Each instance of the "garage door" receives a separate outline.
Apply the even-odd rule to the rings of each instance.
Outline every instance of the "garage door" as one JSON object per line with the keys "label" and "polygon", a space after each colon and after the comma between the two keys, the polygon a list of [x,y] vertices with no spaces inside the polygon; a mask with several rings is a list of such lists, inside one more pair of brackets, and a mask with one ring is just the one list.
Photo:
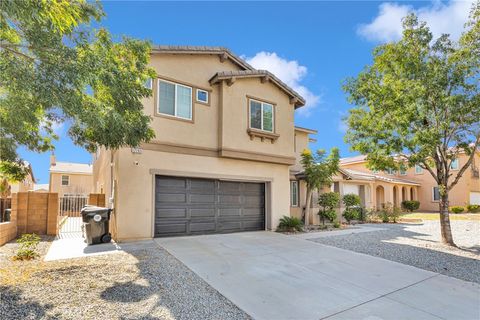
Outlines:
{"label": "garage door", "polygon": [[265,230],[265,183],[250,183],[203,179],[162,176],[156,176],[155,197],[155,237],[169,236],[237,232],[242,231]]}
{"label": "garage door", "polygon": [[480,205],[480,192],[470,192],[470,202],[468,203],[472,204],[476,204]]}

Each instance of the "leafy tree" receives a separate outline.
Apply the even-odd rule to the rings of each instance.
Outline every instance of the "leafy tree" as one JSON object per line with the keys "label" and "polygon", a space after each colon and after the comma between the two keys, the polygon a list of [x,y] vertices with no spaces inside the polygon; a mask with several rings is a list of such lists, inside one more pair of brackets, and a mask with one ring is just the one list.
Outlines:
{"label": "leafy tree", "polygon": [[349,222],[352,220],[360,219],[361,217],[361,212],[362,208],[359,207],[361,203],[361,200],[359,196],[355,194],[345,194],[342,199],[343,204],[345,205],[345,209],[343,215],[345,219]]}
{"label": "leafy tree", "polygon": [[301,160],[304,170],[303,174],[307,189],[306,194],[305,223],[307,227],[310,215],[313,191],[317,190],[321,187],[330,185],[332,182],[333,175],[339,170],[339,152],[338,148],[332,148],[330,153],[327,157],[325,150],[318,150],[314,156],[310,150],[306,149],[302,152]]}
{"label": "leafy tree", "polygon": [[[416,16],[412,14],[403,19],[403,37],[399,41],[381,45],[374,49],[373,64],[367,67],[355,78],[348,79],[344,86],[350,102],[358,106],[350,110],[348,118],[349,129],[345,137],[347,142],[351,144],[353,149],[367,155],[368,165],[373,169],[384,170],[397,167],[403,162],[410,167],[419,165],[430,173],[438,185],[441,197],[439,204],[442,241],[453,246],[454,242],[451,232],[448,209],[449,199],[449,192],[457,183],[472,162],[474,154],[479,146],[480,134],[480,88],[479,84],[480,58],[480,1],[473,5],[469,21],[464,32],[458,42],[451,41],[448,35],[443,35],[435,40],[425,23],[419,22]],[[454,178],[450,169],[452,161],[457,158],[460,152],[464,152],[469,156]]]}
{"label": "leafy tree", "polygon": [[339,193],[335,192],[327,192],[319,195],[318,203],[321,208],[318,214],[322,221],[323,225],[325,225],[325,219],[329,220],[330,222],[334,221],[336,217],[336,213],[335,208],[338,207],[340,201],[340,197]]}
{"label": "leafy tree", "polygon": [[94,29],[89,26],[104,15],[99,3],[82,0],[37,1],[33,0],[2,0],[0,6],[0,171],[11,180],[21,180],[27,172],[16,151],[20,145],[32,151],[43,152],[53,149],[53,140],[58,139],[54,131],[54,125],[67,120],[70,124],[69,135],[76,144],[92,152],[99,146],[113,149],[125,146],[136,146],[141,142],[150,140],[154,135],[149,126],[150,118],[144,114],[141,99],[151,95],[151,90],[145,87],[144,82],[156,75],[148,65],[151,48],[148,42],[125,38],[119,42],[114,42],[106,29]]}

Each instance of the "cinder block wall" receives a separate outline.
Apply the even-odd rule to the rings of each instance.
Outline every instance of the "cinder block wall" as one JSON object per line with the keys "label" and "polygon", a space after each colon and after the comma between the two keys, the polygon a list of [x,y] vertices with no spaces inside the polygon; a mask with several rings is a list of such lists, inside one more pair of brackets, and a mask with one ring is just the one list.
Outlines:
{"label": "cinder block wall", "polygon": [[[15,238],[17,234],[17,214],[16,210],[14,211],[12,207],[12,209],[10,218],[10,222],[6,222],[0,223],[0,246],[1,246]],[[12,198],[12,202],[13,202],[17,195],[13,193]]]}
{"label": "cinder block wall", "polygon": [[15,210],[17,217],[17,234],[30,233],[56,235],[58,230],[57,229],[58,201],[58,193],[45,193],[21,192],[12,197],[12,215]]}

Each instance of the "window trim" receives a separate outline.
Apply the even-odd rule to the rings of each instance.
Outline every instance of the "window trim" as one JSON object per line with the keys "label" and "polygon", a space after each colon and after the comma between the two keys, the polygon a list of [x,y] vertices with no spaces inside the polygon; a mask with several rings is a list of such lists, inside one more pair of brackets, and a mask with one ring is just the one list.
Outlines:
{"label": "window trim", "polygon": [[[290,180],[290,207],[299,207],[299,185],[298,180]],[[293,185],[295,185],[295,191],[296,189],[295,198],[295,205],[292,201],[293,199],[293,195],[292,192],[294,189],[293,190]]]}
{"label": "window trim", "polygon": [[[194,87],[190,85],[159,77],[157,80],[157,85],[154,87],[156,88],[155,97],[154,115],[156,116],[174,120],[183,121],[193,123],[194,121],[194,97],[193,93]],[[168,114],[160,112],[160,96],[159,98],[160,90],[160,83],[162,82],[169,83],[175,85],[175,100],[174,109],[175,115],[177,112],[177,86],[185,87],[190,89],[191,93],[191,119]]]}
{"label": "window trim", "polygon": [[[415,166],[415,174],[423,174],[424,169],[417,164]],[[418,172],[417,168],[421,169],[420,170],[420,172]]]}
{"label": "window trim", "polygon": [[[248,129],[252,130],[269,134],[275,134],[276,132],[276,123],[275,119],[276,115],[276,104],[263,100],[258,99],[253,97],[248,97],[247,95],[247,102],[248,110],[247,114],[248,118]],[[257,102],[261,104],[261,125],[262,129],[254,128],[251,125],[251,101],[253,101]],[[267,104],[272,106],[272,131],[266,130],[263,129],[263,104]]]}
{"label": "window trim", "polygon": [[[210,105],[210,92],[211,91],[200,88],[195,88],[195,97],[196,103],[199,103],[205,105]],[[203,101],[198,99],[198,93],[201,92],[205,92],[207,95],[207,101]]]}
{"label": "window trim", "polygon": [[[70,186],[70,176],[68,175],[61,175],[61,186]],[[67,177],[67,184],[65,184],[63,183],[64,179],[62,178]]]}
{"label": "window trim", "polygon": [[439,199],[437,200],[435,200],[435,188],[437,188],[439,190],[438,186],[433,186],[432,189],[432,202],[439,202],[440,200],[440,192],[439,195]]}

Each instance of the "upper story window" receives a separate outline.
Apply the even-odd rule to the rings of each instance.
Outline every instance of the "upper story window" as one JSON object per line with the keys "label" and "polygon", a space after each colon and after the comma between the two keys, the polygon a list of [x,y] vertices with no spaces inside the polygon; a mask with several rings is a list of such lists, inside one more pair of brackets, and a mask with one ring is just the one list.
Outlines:
{"label": "upper story window", "polygon": [[204,104],[208,104],[209,102],[209,92],[205,90],[200,89],[196,89],[196,98],[197,102],[204,103]]}
{"label": "upper story window", "polygon": [[423,168],[421,167],[417,164],[416,166],[415,164],[415,174],[422,174],[423,172]]}
{"label": "upper story window", "polygon": [[163,80],[159,80],[158,101],[158,113],[171,116],[189,120],[192,120],[192,88],[187,86]]}
{"label": "upper story window", "polygon": [[450,167],[452,170],[458,170],[459,168],[459,164],[458,157],[457,159],[453,159],[451,162]]}
{"label": "upper story window", "polygon": [[394,175],[396,172],[394,169],[390,168],[388,169],[387,170],[387,174],[392,175]]}
{"label": "upper story window", "polygon": [[61,185],[64,186],[68,186],[69,184],[69,176],[67,175],[62,175],[61,178]]}
{"label": "upper story window", "polygon": [[405,175],[407,174],[407,170],[405,165],[403,164],[401,164],[400,167],[399,172],[400,170],[400,175]]}
{"label": "upper story window", "polygon": [[250,128],[256,129],[269,132],[274,132],[274,109],[273,105],[268,103],[262,102],[256,100],[250,99],[249,102],[249,112]]}
{"label": "upper story window", "polygon": [[152,89],[153,87],[153,79],[150,78],[146,80],[144,84],[144,86],[148,89]]}

